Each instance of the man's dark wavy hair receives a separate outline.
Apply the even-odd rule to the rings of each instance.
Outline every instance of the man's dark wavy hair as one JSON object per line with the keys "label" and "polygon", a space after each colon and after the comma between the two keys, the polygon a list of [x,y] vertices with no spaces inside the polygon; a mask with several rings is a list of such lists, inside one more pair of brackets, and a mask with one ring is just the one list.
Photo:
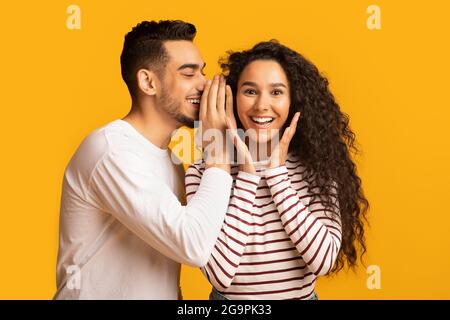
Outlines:
{"label": "man's dark wavy hair", "polygon": [[168,54],[164,46],[164,41],[177,40],[182,40],[193,41],[196,34],[196,30],[195,25],[178,20],[162,20],[158,22],[154,21],[143,21],[137,24],[130,32],[126,34],[123,49],[120,57],[122,78],[125,82],[132,97],[136,96],[137,91],[136,74],[139,69],[144,68],[154,71],[158,76],[163,77],[165,68],[169,59]]}
{"label": "man's dark wavy hair", "polygon": [[[332,216],[339,214],[342,225],[342,242],[339,254],[331,273],[336,273],[346,265],[354,270],[357,264],[359,252],[362,261],[362,256],[366,251],[364,232],[364,223],[367,222],[366,215],[370,204],[364,195],[356,166],[351,157],[359,153],[354,134],[350,128],[348,115],[342,112],[333,95],[328,88],[328,80],[322,75],[314,64],[295,51],[279,43],[275,40],[257,43],[252,49],[239,52],[228,52],[228,56],[220,60],[223,73],[234,94],[234,106],[236,106],[236,94],[239,77],[248,64],[256,60],[270,60],[278,62],[286,74],[290,85],[291,104],[288,117],[282,131],[289,125],[294,114],[301,111],[298,127],[289,147],[289,152],[298,156],[305,167],[304,178],[309,182],[308,191],[312,196],[311,203],[318,199],[325,203],[326,213]],[[235,117],[239,128],[243,128],[235,108]],[[335,203],[337,191],[338,205]],[[338,206],[339,213],[334,209]]]}

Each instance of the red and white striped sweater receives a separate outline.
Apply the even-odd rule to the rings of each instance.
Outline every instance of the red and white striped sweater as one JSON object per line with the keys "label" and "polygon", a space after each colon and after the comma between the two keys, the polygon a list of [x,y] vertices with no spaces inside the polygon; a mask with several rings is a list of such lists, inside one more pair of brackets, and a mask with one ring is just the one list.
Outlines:
{"label": "red and white striped sweater", "polygon": [[[202,270],[214,287],[228,299],[308,299],[312,297],[317,276],[327,274],[334,264],[341,244],[341,223],[324,211],[324,207],[317,196],[314,202],[310,202],[312,194],[307,193],[308,182],[303,179],[302,173],[305,169],[295,157],[289,155],[286,165],[271,169],[257,167],[257,175],[249,174],[238,170],[238,166],[233,166],[231,172],[233,179],[232,194],[224,223],[208,263]],[[204,170],[204,163],[190,165],[186,173],[186,188],[188,202],[196,192]],[[338,209],[337,199],[333,198],[334,203]]]}

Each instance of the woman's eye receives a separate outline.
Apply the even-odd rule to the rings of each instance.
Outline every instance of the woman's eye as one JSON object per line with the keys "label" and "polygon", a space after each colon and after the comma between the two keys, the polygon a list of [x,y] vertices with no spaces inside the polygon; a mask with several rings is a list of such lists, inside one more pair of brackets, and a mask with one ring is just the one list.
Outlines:
{"label": "woman's eye", "polygon": [[271,93],[274,95],[281,95],[283,92],[280,90],[275,90]]}
{"label": "woman's eye", "polygon": [[184,74],[184,76],[188,77],[192,77],[195,75],[193,74]]}
{"label": "woman's eye", "polygon": [[250,94],[251,95],[256,94],[256,91],[252,89],[247,89],[243,92],[246,94]]}

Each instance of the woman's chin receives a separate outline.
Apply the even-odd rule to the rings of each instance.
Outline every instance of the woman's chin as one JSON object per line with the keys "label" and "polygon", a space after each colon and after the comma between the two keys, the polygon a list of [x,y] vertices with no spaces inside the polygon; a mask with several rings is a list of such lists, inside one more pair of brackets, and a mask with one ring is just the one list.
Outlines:
{"label": "woman's chin", "polygon": [[249,129],[251,130],[247,130],[247,134],[250,140],[255,143],[260,144],[267,144],[280,141],[279,140],[279,130],[277,129]]}

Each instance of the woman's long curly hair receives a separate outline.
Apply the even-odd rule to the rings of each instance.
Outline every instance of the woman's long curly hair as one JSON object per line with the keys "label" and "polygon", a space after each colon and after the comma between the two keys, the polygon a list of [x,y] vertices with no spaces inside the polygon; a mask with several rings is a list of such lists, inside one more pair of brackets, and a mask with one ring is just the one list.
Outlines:
{"label": "woman's long curly hair", "polygon": [[[248,64],[256,60],[270,60],[278,62],[286,74],[290,87],[291,104],[288,117],[283,130],[289,125],[294,114],[301,111],[298,127],[289,147],[289,152],[297,156],[305,167],[304,178],[309,182],[308,191],[312,196],[311,202],[318,198],[324,203],[326,212],[335,215],[339,214],[342,227],[342,239],[340,251],[331,273],[336,273],[346,265],[355,270],[359,252],[361,259],[366,250],[364,231],[364,225],[369,204],[363,193],[361,185],[361,180],[358,176],[356,166],[351,157],[351,153],[357,155],[359,151],[355,141],[355,135],[349,127],[349,117],[341,111],[333,95],[328,88],[328,80],[322,76],[316,66],[298,53],[279,43],[275,40],[258,43],[251,49],[239,52],[228,52],[228,56],[220,60],[223,73],[234,94],[234,103],[236,107],[236,94],[239,77]],[[238,127],[243,128],[240,121],[235,107],[235,116]],[[333,209],[338,207],[339,213]],[[336,203],[336,192],[338,205]]]}

